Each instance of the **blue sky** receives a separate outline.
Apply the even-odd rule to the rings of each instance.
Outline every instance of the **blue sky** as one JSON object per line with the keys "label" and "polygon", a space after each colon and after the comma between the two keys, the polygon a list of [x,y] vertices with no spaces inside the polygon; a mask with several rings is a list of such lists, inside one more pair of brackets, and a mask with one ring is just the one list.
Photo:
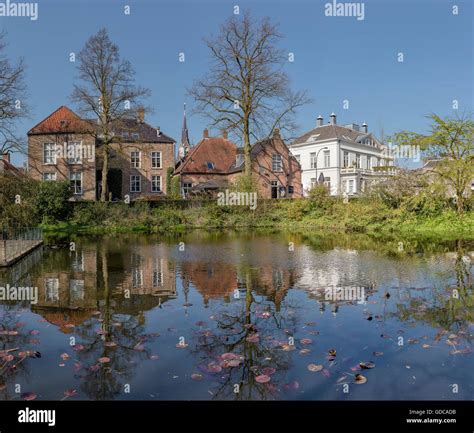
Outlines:
{"label": "blue sky", "polygon": [[[192,82],[206,72],[209,56],[202,38],[219,31],[219,27],[233,12],[234,5],[239,5],[241,12],[249,8],[255,16],[268,16],[279,25],[284,38],[280,47],[294,53],[295,60],[286,66],[294,90],[307,89],[315,102],[300,109],[297,119],[302,132],[314,128],[316,116],[321,113],[326,121],[333,110],[338,116],[338,123],[367,122],[371,131],[378,135],[382,127],[386,135],[404,129],[426,132],[429,124],[425,116],[433,111],[441,115],[453,115],[452,100],[459,100],[459,111],[473,109],[473,8],[471,0],[365,0],[365,20],[358,20],[353,17],[325,17],[324,12],[327,1],[311,0],[93,0],[39,0],[39,20],[13,17],[0,18],[0,27],[8,32],[10,58],[24,57],[27,65],[27,80],[32,117],[18,126],[22,134],[61,105],[75,106],[69,100],[76,74],[75,65],[69,61],[69,53],[79,51],[89,37],[103,27],[108,28],[111,39],[119,45],[123,57],[131,61],[136,71],[137,82],[151,90],[152,95],[148,102],[155,112],[147,117],[148,122],[178,140],[181,132],[183,101],[192,109],[193,101],[185,95]],[[201,138],[206,121],[195,116],[187,116],[192,144]],[[399,51],[404,53],[404,63],[396,62]],[[131,15],[124,15],[124,5],[131,5]],[[185,52],[186,59],[184,63],[178,61],[179,52]],[[453,15],[451,7],[459,4],[459,15]],[[18,155],[13,158],[14,163],[21,163],[23,158]],[[343,109],[344,99],[349,100],[349,109]]]}

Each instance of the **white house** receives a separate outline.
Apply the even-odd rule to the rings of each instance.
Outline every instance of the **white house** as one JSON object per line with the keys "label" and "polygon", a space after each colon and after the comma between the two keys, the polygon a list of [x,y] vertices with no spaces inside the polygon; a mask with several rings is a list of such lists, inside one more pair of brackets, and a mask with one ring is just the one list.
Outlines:
{"label": "white house", "polygon": [[389,148],[379,141],[372,133],[368,132],[368,127],[365,122],[361,128],[356,124],[351,124],[343,126],[336,123],[336,115],[332,112],[329,124],[323,124],[323,117],[318,115],[316,127],[295,140],[289,147],[292,153],[300,163],[302,170],[302,181],[305,194],[318,183],[327,185],[332,195],[342,194],[357,195],[364,191],[366,187],[377,181],[395,173],[394,158]]}

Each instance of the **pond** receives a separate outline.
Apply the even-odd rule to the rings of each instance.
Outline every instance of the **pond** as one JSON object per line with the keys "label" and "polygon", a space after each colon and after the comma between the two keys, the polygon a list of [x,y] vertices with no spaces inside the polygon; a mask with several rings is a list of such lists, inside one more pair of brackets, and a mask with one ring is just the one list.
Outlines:
{"label": "pond", "polygon": [[[0,400],[9,400],[325,400],[424,400],[472,400],[474,396],[473,354],[474,308],[473,279],[474,243],[460,240],[444,243],[371,239],[362,235],[330,235],[279,233],[194,232],[180,235],[118,235],[97,237],[49,238],[43,247],[0,275],[0,287],[5,288],[0,306]],[[37,297],[14,299],[14,288],[28,287]]]}

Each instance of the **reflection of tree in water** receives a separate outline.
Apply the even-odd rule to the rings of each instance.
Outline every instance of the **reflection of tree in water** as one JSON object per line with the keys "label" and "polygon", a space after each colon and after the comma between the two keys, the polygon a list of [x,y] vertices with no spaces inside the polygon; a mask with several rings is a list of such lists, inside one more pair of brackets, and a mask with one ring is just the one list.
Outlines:
{"label": "reflection of tree in water", "polygon": [[[218,382],[211,390],[215,399],[258,400],[271,399],[278,391],[277,385],[281,382],[290,366],[289,353],[281,348],[294,349],[287,343],[296,332],[297,317],[286,306],[279,312],[274,302],[256,293],[257,285],[255,276],[249,267],[245,267],[242,273],[245,277],[244,287],[240,292],[240,300],[231,302],[223,310],[222,303],[214,318],[215,330],[203,329],[196,333],[195,355],[199,358],[198,367],[207,377]],[[232,358],[226,359],[225,353],[237,355],[240,361],[238,365],[233,364]],[[263,375],[271,377],[269,382],[262,383],[256,378]],[[234,392],[237,384],[240,392]]]}
{"label": "reflection of tree in water", "polygon": [[126,384],[129,384],[134,372],[136,362],[147,356],[144,346],[145,341],[152,336],[142,335],[144,328],[144,317],[141,313],[138,317],[126,314],[114,314],[112,303],[112,295],[109,283],[107,257],[107,252],[103,248],[101,252],[103,285],[103,305],[100,310],[100,328],[97,327],[97,319],[90,319],[75,330],[81,338],[76,344],[84,345],[84,349],[77,351],[78,362],[75,367],[78,372],[77,377],[81,378],[82,382],[81,390],[91,399],[100,400],[111,400],[124,393]]}
{"label": "reflection of tree in water", "polygon": [[410,297],[406,303],[397,305],[397,311],[395,315],[398,319],[412,323],[427,323],[434,327],[441,328],[441,334],[449,331],[457,333],[459,338],[464,338],[468,341],[472,340],[467,331],[468,325],[474,321],[474,286],[472,270],[473,266],[472,261],[467,254],[463,241],[457,241],[456,256],[451,274],[455,280],[455,285],[448,285],[444,288],[433,287],[422,290],[418,289],[415,295]]}

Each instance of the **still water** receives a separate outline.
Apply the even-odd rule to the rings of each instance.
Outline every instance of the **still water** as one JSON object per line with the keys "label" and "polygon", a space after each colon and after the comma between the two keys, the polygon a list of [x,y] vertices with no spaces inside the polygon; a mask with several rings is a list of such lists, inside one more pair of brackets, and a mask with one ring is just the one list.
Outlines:
{"label": "still water", "polygon": [[38,302],[0,301],[0,400],[28,399],[47,400],[149,400],[170,399],[203,400],[220,399],[247,400],[303,399],[320,400],[411,399],[473,400],[474,396],[473,351],[474,323],[474,243],[460,240],[441,244],[393,240],[378,241],[362,236],[322,236],[281,233],[212,233],[196,232],[177,236],[127,235],[49,239],[42,248],[0,276],[0,285],[37,287]]}

